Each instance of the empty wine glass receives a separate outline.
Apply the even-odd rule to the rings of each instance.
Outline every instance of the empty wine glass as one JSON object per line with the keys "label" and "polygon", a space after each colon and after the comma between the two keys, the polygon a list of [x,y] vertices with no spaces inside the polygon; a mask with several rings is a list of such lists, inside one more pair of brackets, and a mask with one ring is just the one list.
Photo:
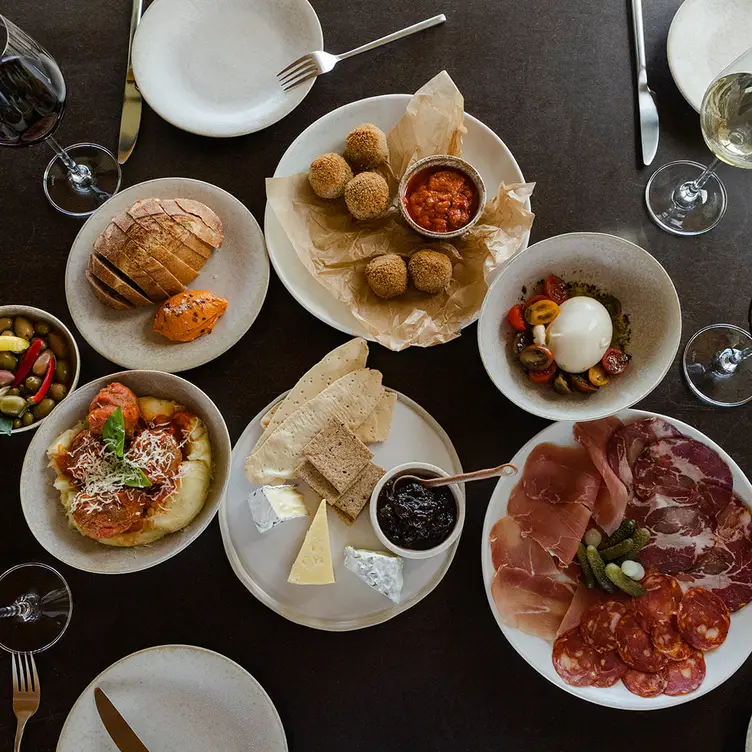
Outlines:
{"label": "empty wine glass", "polygon": [[82,217],[92,213],[119,188],[121,177],[120,167],[114,155],[104,147],[91,143],[82,143],[63,149],[52,136],[64,116],[67,90],[63,76],[57,64],[50,54],[23,31],[0,15],[0,146],[18,147],[31,145],[44,141],[52,148],[56,155],[46,168],[43,182],[45,194],[54,207],[65,214]]}
{"label": "empty wine glass", "polygon": [[46,564],[38,563],[27,563],[15,566],[0,576],[0,647],[10,652],[23,652],[36,653],[46,650],[57,642],[66,630],[72,615],[72,595],[68,584],[59,572]]}
{"label": "empty wine glass", "polygon": [[726,189],[714,171],[721,162],[741,168],[752,168],[752,48],[723,70],[706,91],[700,110],[702,132],[706,143],[716,157],[707,168],[696,162],[681,160],[665,164],[653,174],[646,187],[646,202],[649,214],[660,227],[673,234],[685,236],[697,235],[712,229],[725,214],[727,203]]}

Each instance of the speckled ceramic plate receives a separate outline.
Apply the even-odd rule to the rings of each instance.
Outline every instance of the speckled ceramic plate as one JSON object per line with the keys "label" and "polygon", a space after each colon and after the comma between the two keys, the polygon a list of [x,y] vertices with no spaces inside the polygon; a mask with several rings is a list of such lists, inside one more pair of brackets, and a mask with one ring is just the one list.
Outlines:
{"label": "speckled ceramic plate", "polygon": [[752,46],[752,0],[686,0],[678,10],[670,26],[667,43],[667,56],[672,75],[679,90],[692,107],[699,112],[704,95],[709,85],[719,73],[740,55]]}
{"label": "speckled ceramic plate", "polygon": [[[67,303],[76,326],[88,343],[105,358],[126,368],[180,372],[212,361],[231,347],[244,335],[256,319],[266,296],[269,278],[269,265],[262,231],[250,211],[236,198],[222,189],[208,183],[188,178],[160,178],[135,185],[117,194],[100,207],[85,223],[74,240],[67,263],[65,280]],[[109,309],[96,298],[85,277],[85,273],[95,240],[114,216],[124,211],[137,201],[150,198],[187,198],[197,200],[212,208],[222,220],[225,234],[222,247],[214,252],[198,276],[188,287],[194,289],[207,289],[228,301],[228,308],[211,333],[186,344],[173,342],[153,332],[152,327],[156,306],[146,306],[127,311]]]}
{"label": "speckled ceramic plate", "polygon": [[275,75],[306,53],[323,49],[323,35],[316,13],[307,0],[209,0],[155,0],[145,13],[135,36],[132,55],[134,74],[143,97],[160,116],[177,127],[201,135],[216,137],[238,136],[260,130],[282,119],[300,104],[314,84],[314,78],[285,93]]}
{"label": "speckled ceramic plate", "polygon": [[57,746],[57,752],[105,752],[116,748],[103,725],[95,706],[94,688],[102,689],[148,749],[160,752],[284,752],[288,749],[284,730],[276,708],[262,686],[240,665],[216,652],[188,645],[167,645],[147,649],[134,653],[113,664],[92,681],[75,703],[64,725]]}
{"label": "speckled ceramic plate", "polygon": [[[230,480],[219,518],[226,554],[238,578],[262,603],[289,620],[306,626],[329,631],[346,631],[360,629],[387,621],[413,606],[429,594],[442,580],[453,560],[459,541],[440,554],[427,559],[404,560],[402,600],[398,605],[369,587],[344,567],[343,549],[347,545],[376,550],[383,550],[372,527],[367,509],[362,512],[354,525],[348,526],[334,513],[327,514],[336,583],[320,586],[301,586],[287,583],[288,574],[311,522],[311,516],[291,520],[262,534],[257,531],[246,499],[257,486],[249,482],[244,471],[245,460],[262,433],[260,421],[269,409],[286,395],[283,394],[254,418],[233,448]],[[390,436],[384,443],[371,445],[375,463],[387,470],[408,461],[426,462],[452,473],[462,473],[460,460],[447,434],[427,412],[413,401],[398,393]],[[300,487],[310,514],[314,512],[321,499],[301,482]]]}
{"label": "speckled ceramic plate", "polygon": [[[143,570],[164,562],[184,549],[204,531],[214,517],[224,494],[229,475],[231,447],[229,435],[224,420],[212,400],[196,386],[177,376],[157,371],[131,371],[112,374],[79,387],[57,406],[41,424],[27,450],[21,472],[20,493],[23,514],[32,533],[40,544],[54,557],[74,568],[98,574],[124,574]],[[68,524],[58,492],[53,486],[55,472],[48,466],[47,449],[57,437],[86,417],[88,406],[100,389],[114,381],[119,381],[132,389],[137,396],[152,396],[173,400],[189,408],[202,419],[208,429],[213,459],[213,476],[208,496],[202,509],[188,526],[151,544],[126,548],[107,546],[82,535]]]}
{"label": "speckled ceramic plate", "polygon": [[[672,364],[680,344],[682,323],[679,299],[668,273],[650,253],[625,239],[601,233],[569,233],[540,241],[515,256],[502,270],[488,291],[481,313],[478,328],[478,339],[480,354],[487,372],[499,390],[511,401],[528,412],[552,420],[594,420],[617,412],[636,403],[645,397],[662,381]],[[596,393],[589,395],[573,394],[565,396],[556,393],[550,386],[533,384],[510,353],[509,345],[514,333],[507,320],[508,310],[523,298],[523,287],[528,290],[552,273],[565,280],[589,283],[618,298],[631,324],[631,336],[628,351],[633,358],[629,368]]]}

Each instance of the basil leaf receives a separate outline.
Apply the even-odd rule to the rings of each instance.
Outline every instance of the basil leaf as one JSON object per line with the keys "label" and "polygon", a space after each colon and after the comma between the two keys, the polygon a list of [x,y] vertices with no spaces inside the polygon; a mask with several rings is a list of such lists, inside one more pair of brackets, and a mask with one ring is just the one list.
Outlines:
{"label": "basil leaf", "polygon": [[152,483],[142,470],[137,465],[129,465],[125,476],[124,485],[128,487],[143,488],[151,487]]}
{"label": "basil leaf", "polygon": [[123,457],[125,444],[125,428],[123,414],[121,408],[117,407],[115,411],[108,417],[103,427],[102,436],[105,443],[110,450],[119,458]]}
{"label": "basil leaf", "polygon": [[12,429],[13,420],[5,416],[0,416],[0,434],[5,435],[11,435]]}

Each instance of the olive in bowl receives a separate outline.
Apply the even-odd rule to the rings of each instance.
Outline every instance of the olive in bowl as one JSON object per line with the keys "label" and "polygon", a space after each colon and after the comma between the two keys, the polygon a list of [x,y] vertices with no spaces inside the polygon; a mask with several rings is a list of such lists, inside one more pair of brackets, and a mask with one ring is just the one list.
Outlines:
{"label": "olive in bowl", "polygon": [[424,559],[432,557],[445,551],[455,543],[461,533],[465,519],[465,498],[463,490],[456,484],[431,489],[427,489],[415,481],[397,479],[404,475],[412,475],[424,478],[446,477],[450,474],[431,464],[415,462],[397,466],[389,471],[379,480],[372,493],[370,507],[370,519],[377,538],[385,548],[401,557],[411,559]]}
{"label": "olive in bowl", "polygon": [[20,432],[33,429],[77,386],[80,370],[80,357],[77,345],[71,333],[63,323],[47,312],[30,306],[8,305],[0,307],[0,435]]}

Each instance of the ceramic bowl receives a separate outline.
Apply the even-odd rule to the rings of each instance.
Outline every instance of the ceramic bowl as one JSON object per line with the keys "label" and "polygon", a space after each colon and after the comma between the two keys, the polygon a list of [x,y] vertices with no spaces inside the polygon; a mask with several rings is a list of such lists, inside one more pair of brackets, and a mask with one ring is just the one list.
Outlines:
{"label": "ceramic bowl", "polygon": [[[9,317],[24,316],[33,322],[40,321],[47,323],[54,330],[62,334],[68,346],[72,378],[69,385],[69,394],[59,405],[71,398],[71,393],[75,390],[79,380],[80,372],[80,353],[76,342],[71,332],[61,321],[51,314],[41,309],[35,307],[22,305],[5,305],[0,307],[0,318]],[[13,435],[34,430],[50,418],[48,416],[27,426],[13,430]]]}
{"label": "ceramic bowl", "polygon": [[[681,338],[681,310],[678,296],[670,277],[658,261],[644,249],[622,238],[598,233],[569,233],[538,242],[516,256],[504,267],[488,292],[481,312],[478,330],[479,349],[485,368],[498,389],[511,401],[528,412],[552,420],[588,421],[611,415],[642,400],[661,382],[674,361]],[[523,288],[530,292],[537,282],[553,273],[566,281],[590,283],[619,299],[631,325],[631,340],[627,351],[633,356],[629,368],[592,395],[573,394],[565,396],[558,394],[548,385],[534,385],[509,350],[513,331],[506,319],[508,310],[524,297]]]}
{"label": "ceramic bowl", "polygon": [[[21,473],[20,492],[22,509],[29,528],[38,541],[49,553],[70,566],[84,571],[101,574],[121,574],[144,570],[170,559],[184,549],[199,536],[215,516],[226,489],[229,476],[231,452],[230,438],[223,418],[213,401],[197,387],[178,376],[158,371],[126,371],[109,375],[82,386],[62,402],[44,421],[28,448]],[[148,545],[123,548],[108,546],[86,537],[70,526],[63,509],[58,491],[53,487],[55,472],[49,466],[46,450],[61,434],[85,418],[90,402],[102,388],[115,380],[127,386],[138,396],[152,396],[173,400],[187,407],[201,418],[208,428],[213,460],[213,475],[207,499],[199,514],[185,528]]]}
{"label": "ceramic bowl", "polygon": [[415,462],[399,465],[386,472],[379,481],[372,492],[369,511],[371,522],[375,533],[381,544],[390,551],[406,559],[427,559],[443,552],[453,545],[461,533],[464,525],[465,517],[465,499],[458,485],[453,483],[447,487],[453,495],[457,506],[457,519],[454,528],[449,536],[438,545],[430,549],[420,550],[409,549],[396,545],[386,536],[379,523],[377,515],[378,501],[379,496],[386,483],[390,480],[405,474],[410,474],[422,477],[446,477],[450,474],[438,467],[428,463]]}
{"label": "ceramic bowl", "polygon": [[[487,194],[484,182],[478,171],[466,161],[458,157],[449,155],[434,155],[419,160],[409,167],[400,181],[398,196],[399,209],[403,217],[410,227],[423,236],[437,240],[445,240],[461,236],[476,224],[482,214],[486,201]],[[468,223],[460,229],[448,232],[437,232],[425,229],[415,222],[407,210],[406,195],[410,182],[414,176],[426,169],[441,167],[451,168],[461,172],[471,179],[478,193],[478,206],[476,212]]]}

